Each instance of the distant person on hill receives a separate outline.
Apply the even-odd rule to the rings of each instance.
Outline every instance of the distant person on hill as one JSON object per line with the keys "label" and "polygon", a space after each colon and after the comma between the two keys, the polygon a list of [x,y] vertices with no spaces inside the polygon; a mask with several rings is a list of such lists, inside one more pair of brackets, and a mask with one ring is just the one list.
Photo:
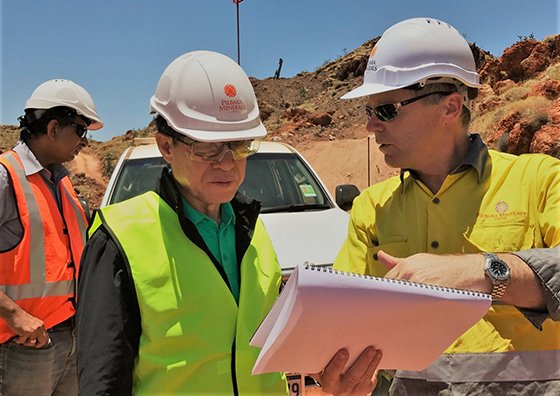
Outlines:
{"label": "distant person on hill", "polygon": [[468,44],[459,32],[447,23],[431,18],[415,18],[400,22],[386,30],[371,52],[362,85],[345,95],[343,99],[366,97],[367,130],[373,133],[387,165],[401,169],[400,175],[371,186],[354,200],[347,239],[333,265],[340,270],[491,293],[495,302],[487,315],[452,344],[440,358],[423,372],[396,371],[389,393],[396,395],[560,395],[560,212],[560,161],[544,154],[512,155],[489,150],[479,135],[468,132],[473,102],[480,86],[473,56]]}
{"label": "distant person on hill", "polygon": [[[102,209],[94,220],[83,256],[79,287],[78,326],[78,366],[80,395],[174,394],[179,395],[255,395],[288,394],[284,373],[250,375],[260,349],[248,346],[250,339],[278,296],[281,280],[281,272],[271,241],[259,217],[260,203],[235,193],[245,177],[247,157],[257,152],[258,139],[266,137],[266,130],[260,120],[257,101],[250,81],[238,64],[226,56],[211,51],[195,51],[180,56],[166,68],[150,101],[152,112],[156,113],[156,142],[168,166],[163,170],[157,190]],[[349,370],[341,375],[349,354],[344,349],[338,352],[319,378],[331,392],[342,394],[365,394],[372,389],[372,377],[382,355],[374,349],[367,348]]]}
{"label": "distant person on hill", "polygon": [[0,289],[0,395],[77,395],[77,385],[74,324],[77,272],[85,240],[87,224],[85,214],[72,186],[68,172],[61,163],[71,161],[88,142],[86,137],[87,131],[100,129],[102,125],[91,97],[85,89],[70,80],[48,80],[37,87],[26,102],[24,115],[19,118],[21,128],[20,139],[14,149],[0,154]]}
{"label": "distant person on hill", "polygon": [[274,78],[277,79],[281,78],[280,77],[281,70],[283,63],[283,59],[281,58],[279,58],[279,63],[278,67],[275,72]]}

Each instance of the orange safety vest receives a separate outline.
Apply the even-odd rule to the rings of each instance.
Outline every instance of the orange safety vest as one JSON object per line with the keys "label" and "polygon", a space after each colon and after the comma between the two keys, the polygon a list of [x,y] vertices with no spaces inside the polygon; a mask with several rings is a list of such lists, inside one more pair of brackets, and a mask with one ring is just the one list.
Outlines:
{"label": "orange safety vest", "polygon": [[[76,311],[71,300],[75,295],[75,287],[81,254],[84,246],[87,226],[85,213],[75,193],[70,180],[67,176],[61,179],[58,186],[61,198],[62,214],[50,189],[38,173],[29,176],[25,175],[23,164],[16,152],[10,151],[0,154],[0,164],[6,168],[12,181],[20,220],[24,231],[22,238],[14,248],[0,253],[0,290],[13,300],[25,311],[43,321],[47,329],[73,316]],[[0,344],[16,335],[0,317]]]}

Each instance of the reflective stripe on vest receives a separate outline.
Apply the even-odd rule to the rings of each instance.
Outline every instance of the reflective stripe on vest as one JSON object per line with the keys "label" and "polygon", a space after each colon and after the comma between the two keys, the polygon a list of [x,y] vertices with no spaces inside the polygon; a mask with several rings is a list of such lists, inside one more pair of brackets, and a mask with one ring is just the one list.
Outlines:
{"label": "reflective stripe on vest", "polygon": [[[75,280],[61,280],[54,282],[50,282],[46,281],[46,269],[45,244],[41,214],[32,188],[26,177],[22,166],[16,157],[12,152],[8,152],[2,155],[14,170],[23,191],[25,198],[25,204],[29,213],[30,253],[30,265],[29,269],[30,277],[29,283],[12,285],[0,285],[0,290],[14,300],[19,300],[33,298],[40,298],[50,296],[63,296],[74,294]],[[63,188],[73,209],[74,214],[78,220],[78,225],[82,238],[82,242],[85,237],[86,226],[79,208],[76,207],[74,201],[66,188]]]}
{"label": "reflective stripe on vest", "polygon": [[547,351],[513,352],[473,354],[447,354],[443,355],[427,369],[422,371],[398,371],[395,376],[401,378],[419,379],[436,382],[484,382],[488,381],[499,382],[547,381],[560,379],[560,351],[555,350]]}
{"label": "reflective stripe on vest", "polygon": [[81,242],[82,246],[86,244],[86,235],[87,225],[84,219],[81,209],[74,204],[74,197],[71,195],[66,186],[62,189],[68,200],[71,204],[71,208],[73,212],[74,216],[78,223],[78,227],[80,231]]}

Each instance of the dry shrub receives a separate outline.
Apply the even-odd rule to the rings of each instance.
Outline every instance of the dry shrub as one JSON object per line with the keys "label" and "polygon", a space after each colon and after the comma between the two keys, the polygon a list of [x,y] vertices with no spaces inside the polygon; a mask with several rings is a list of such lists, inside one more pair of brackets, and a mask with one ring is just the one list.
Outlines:
{"label": "dry shrub", "polygon": [[548,112],[552,105],[551,101],[542,96],[532,96],[525,99],[525,100],[514,102],[508,105],[504,106],[506,109],[510,109],[510,111],[519,111],[524,119],[535,119],[544,117],[548,118]]}
{"label": "dry shrub", "polygon": [[513,112],[519,112],[521,117],[529,123],[537,122],[542,125],[543,121],[549,119],[548,111],[551,106],[551,101],[542,96],[530,96],[523,100],[509,102],[483,115],[475,116],[471,124],[470,131],[479,132],[483,137],[496,130],[501,120],[505,117]]}
{"label": "dry shrub", "polygon": [[10,149],[14,147],[19,137],[20,128],[16,126],[8,125],[2,125],[0,128],[0,153]]}
{"label": "dry shrub", "polygon": [[536,85],[542,83],[543,81],[543,79],[530,79],[523,82],[522,87],[526,88],[528,92]]}
{"label": "dry shrub", "polygon": [[524,85],[522,86],[512,87],[512,88],[504,92],[502,96],[504,97],[506,103],[507,102],[514,102],[518,101],[523,100],[527,97],[530,90],[530,88]]}
{"label": "dry shrub", "polygon": [[316,111],[320,110],[316,104],[309,102],[307,102],[302,104],[298,107],[310,113],[316,112]]}
{"label": "dry shrub", "polygon": [[493,130],[496,123],[495,111],[493,112],[486,113],[474,118],[470,125],[470,131],[478,133],[484,138]]}
{"label": "dry shrub", "polygon": [[560,80],[560,63],[558,63],[548,67],[544,72],[544,74],[542,80],[549,79],[551,79]]}

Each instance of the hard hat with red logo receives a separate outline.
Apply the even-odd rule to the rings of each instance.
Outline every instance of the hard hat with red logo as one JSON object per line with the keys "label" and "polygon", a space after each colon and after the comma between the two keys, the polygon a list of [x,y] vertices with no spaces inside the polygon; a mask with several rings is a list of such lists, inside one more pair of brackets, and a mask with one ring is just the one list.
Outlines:
{"label": "hard hat with red logo", "polygon": [[266,130],[260,119],[257,101],[253,88],[246,74],[238,64],[227,56],[211,51],[193,51],[178,57],[165,69],[157,85],[156,90],[150,101],[150,112],[159,114],[167,121],[168,125],[176,131],[198,141],[227,141],[260,138],[266,136]]}
{"label": "hard hat with red logo", "polygon": [[[86,118],[91,122],[87,125],[89,130],[98,130],[104,126],[98,115],[95,104],[90,94],[84,88],[70,80],[62,79],[53,79],[40,84],[33,92],[25,105],[25,110],[31,109],[44,110],[61,106],[70,108],[75,110],[77,114]],[[25,117],[31,117],[27,114]]]}
{"label": "hard hat with red logo", "polygon": [[398,23],[387,29],[374,47],[369,58],[364,76],[364,81],[362,85],[343,96],[342,100],[371,95],[403,88],[419,83],[423,85],[429,83],[429,79],[442,77],[447,80],[453,79],[469,87],[476,88],[480,87],[479,78],[472,52],[467,42],[459,32],[452,26],[440,20],[429,18],[412,18]]}

